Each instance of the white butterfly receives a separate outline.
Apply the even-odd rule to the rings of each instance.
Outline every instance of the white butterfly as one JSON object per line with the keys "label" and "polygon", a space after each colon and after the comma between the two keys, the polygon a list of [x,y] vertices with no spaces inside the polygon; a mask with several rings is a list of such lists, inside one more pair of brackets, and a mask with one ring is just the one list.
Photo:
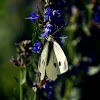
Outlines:
{"label": "white butterfly", "polygon": [[41,54],[38,67],[41,74],[41,80],[43,80],[46,75],[49,79],[54,80],[58,77],[56,76],[64,73],[68,70],[68,64],[67,59],[62,49],[59,44],[55,41],[54,40],[52,36],[50,35],[46,44],[44,47],[44,48]]}

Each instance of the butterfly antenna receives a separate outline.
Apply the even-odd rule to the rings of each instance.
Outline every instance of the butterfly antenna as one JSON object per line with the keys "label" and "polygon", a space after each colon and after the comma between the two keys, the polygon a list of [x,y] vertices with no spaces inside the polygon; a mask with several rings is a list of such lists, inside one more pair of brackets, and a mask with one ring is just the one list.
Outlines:
{"label": "butterfly antenna", "polygon": [[48,40],[48,36],[47,33],[45,38],[47,39],[45,40]]}
{"label": "butterfly antenna", "polygon": [[68,24],[65,24],[63,25],[52,34],[52,35],[56,34],[59,30],[60,32],[60,28],[61,29]]}

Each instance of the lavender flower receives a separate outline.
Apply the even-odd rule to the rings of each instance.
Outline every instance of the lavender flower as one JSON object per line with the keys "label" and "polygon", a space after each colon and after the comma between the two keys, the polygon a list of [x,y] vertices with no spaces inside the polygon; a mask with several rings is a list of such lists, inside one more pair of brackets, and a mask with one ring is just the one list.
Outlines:
{"label": "lavender flower", "polygon": [[46,27],[45,26],[44,31],[41,35],[42,37],[47,38],[48,36],[53,34],[53,27],[49,22]]}
{"label": "lavender flower", "polygon": [[19,66],[17,67],[21,66],[21,59],[17,57],[17,59],[16,59],[12,57],[12,58],[9,60],[15,64],[13,65]]}
{"label": "lavender flower", "polygon": [[31,21],[35,24],[36,24],[35,19],[38,19],[40,17],[34,13],[36,12],[32,12],[31,16],[27,18],[24,19],[31,19]]}
{"label": "lavender flower", "polygon": [[21,43],[17,43],[15,44],[17,48],[18,57],[16,58],[18,59],[12,58],[10,61],[14,63],[14,65],[19,66],[24,66],[30,62],[26,61],[22,63],[21,60],[22,59],[28,58],[32,53],[31,40],[25,40],[23,41],[19,42]]}
{"label": "lavender flower", "polygon": [[37,40],[35,44],[34,43],[33,52],[35,52],[40,53],[41,43]]}

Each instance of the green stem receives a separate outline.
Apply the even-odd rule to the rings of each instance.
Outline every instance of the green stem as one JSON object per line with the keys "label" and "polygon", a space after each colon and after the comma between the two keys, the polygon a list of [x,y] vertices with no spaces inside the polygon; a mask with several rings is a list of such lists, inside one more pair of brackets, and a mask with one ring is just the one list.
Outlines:
{"label": "green stem", "polygon": [[20,100],[23,100],[23,86],[22,79],[23,77],[22,74],[23,76],[22,72],[22,68],[20,68]]}
{"label": "green stem", "polygon": [[62,100],[68,100],[69,98],[70,93],[72,89],[74,82],[76,79],[76,77],[72,76],[70,81],[70,79],[67,79],[66,81],[66,85],[65,89],[66,87],[64,97]]}

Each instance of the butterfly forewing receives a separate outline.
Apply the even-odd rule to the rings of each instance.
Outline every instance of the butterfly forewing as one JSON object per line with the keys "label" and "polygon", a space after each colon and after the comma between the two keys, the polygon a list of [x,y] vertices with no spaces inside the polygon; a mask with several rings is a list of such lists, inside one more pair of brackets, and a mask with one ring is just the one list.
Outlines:
{"label": "butterfly forewing", "polygon": [[68,64],[67,59],[62,49],[58,43],[54,41],[54,47],[53,47],[57,60],[60,71],[61,74],[66,72],[68,69]]}
{"label": "butterfly forewing", "polygon": [[48,49],[49,43],[47,42],[43,49],[42,53],[41,54],[38,66],[38,68],[41,74],[41,80],[43,80],[44,79],[46,66],[48,54]]}

